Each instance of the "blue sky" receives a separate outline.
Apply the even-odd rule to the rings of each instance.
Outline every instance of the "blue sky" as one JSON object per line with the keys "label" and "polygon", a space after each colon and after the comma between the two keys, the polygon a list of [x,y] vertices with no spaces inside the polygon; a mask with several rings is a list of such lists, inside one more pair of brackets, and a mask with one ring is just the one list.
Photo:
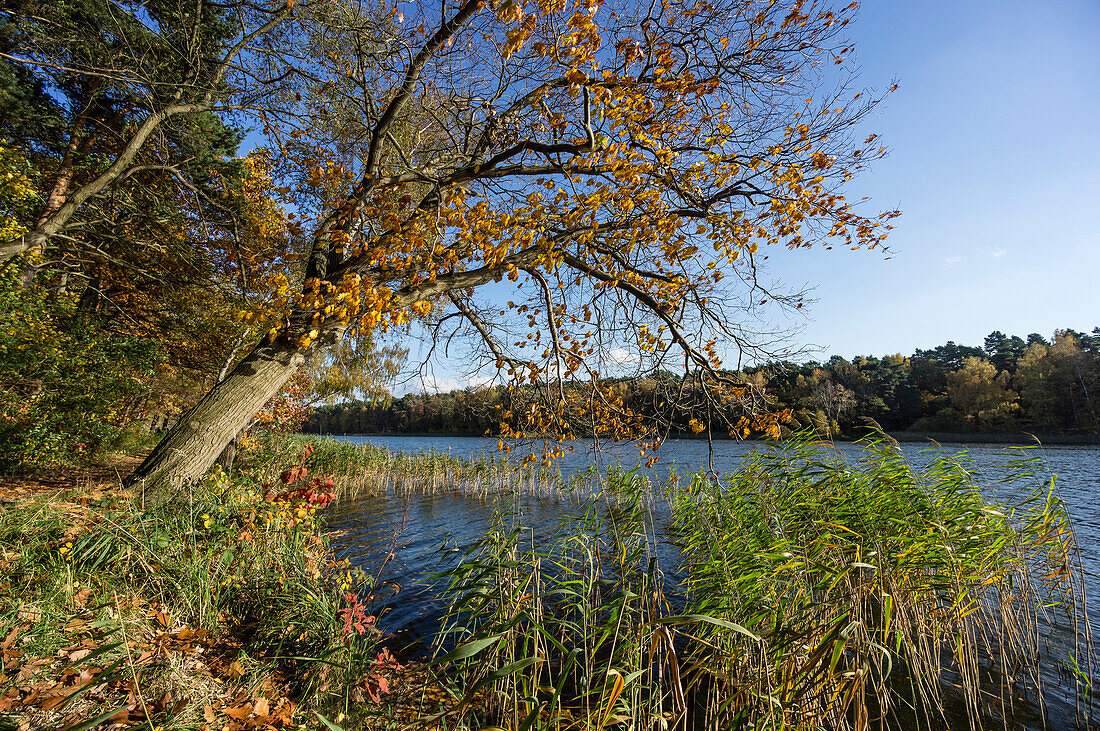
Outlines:
{"label": "blue sky", "polygon": [[[793,289],[808,288],[814,302],[788,320],[776,320],[775,327],[792,329],[791,347],[813,347],[806,357],[906,354],[950,341],[978,346],[993,329],[1022,336],[1035,331],[1049,337],[1057,327],[1089,331],[1100,322],[1100,0],[865,0],[848,33],[855,44],[860,86],[884,90],[896,80],[900,85],[866,123],[865,133],[878,132],[891,153],[849,184],[849,197],[870,196],[874,210],[902,209],[888,243],[890,254],[842,249],[769,250],[769,275]],[[469,385],[463,356],[453,353],[432,363],[424,374],[403,380],[396,391],[442,390]],[[412,342],[411,362],[425,350]]]}
{"label": "blue sky", "polygon": [[966,2],[866,0],[850,33],[856,45],[862,84],[885,89],[894,77],[901,84],[866,127],[882,134],[892,153],[850,184],[853,196],[869,195],[879,208],[900,207],[903,212],[889,241],[892,257],[841,249],[771,253],[771,274],[791,286],[812,286],[814,299],[795,341],[820,346],[822,355],[909,353],[951,340],[978,345],[991,330],[1023,335],[1066,327],[1087,331],[1100,324],[1100,7],[1098,0]]}
{"label": "blue sky", "polygon": [[[896,80],[900,86],[866,123],[866,131],[880,133],[891,154],[850,183],[849,197],[870,196],[876,211],[897,207],[903,211],[889,240],[890,254],[842,249],[770,250],[769,275],[791,288],[810,287],[813,303],[789,320],[777,320],[775,326],[795,329],[790,345],[814,347],[806,357],[906,354],[950,341],[978,346],[993,329],[1022,336],[1035,331],[1049,337],[1057,327],[1090,331],[1100,320],[1100,0],[865,0],[850,30],[862,85],[883,90]],[[427,377],[407,380],[398,390],[441,390],[468,385],[455,361],[428,368]]]}

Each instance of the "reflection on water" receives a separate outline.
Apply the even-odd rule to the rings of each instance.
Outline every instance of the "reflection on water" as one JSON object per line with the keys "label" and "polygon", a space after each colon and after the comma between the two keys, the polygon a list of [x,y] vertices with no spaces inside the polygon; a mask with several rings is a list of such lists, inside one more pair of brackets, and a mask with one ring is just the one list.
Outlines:
{"label": "reflection on water", "polygon": [[395,596],[392,592],[379,593],[384,613],[378,625],[385,631],[397,633],[412,646],[437,628],[442,608],[431,582],[431,575],[449,566],[448,557],[453,555],[451,548],[464,548],[486,534],[495,516],[503,511],[511,512],[528,527],[533,526],[530,539],[536,542],[568,516],[570,506],[555,500],[522,499],[519,503],[498,504],[493,499],[452,495],[415,495],[406,497],[367,498],[341,506],[328,515],[328,526],[339,534],[335,544],[338,559],[347,559],[381,582],[392,582],[400,588]]}
{"label": "reflection on water", "polygon": [[[504,512],[526,531],[525,538],[535,545],[545,545],[565,518],[578,512],[577,502],[555,499],[524,498],[501,505],[493,499],[449,495],[416,495],[408,497],[367,498],[337,506],[329,516],[329,526],[338,536],[334,542],[338,554],[383,581],[393,582],[381,595],[386,612],[378,622],[384,631],[395,634],[395,645],[424,650],[425,640],[438,628],[443,608],[431,580],[433,574],[446,568],[456,554],[443,548],[464,549],[487,532],[495,515]],[[1073,517],[1081,553],[1090,625],[1100,631],[1100,446],[1060,446],[1026,450],[1026,455],[1042,459],[1049,474],[1036,476],[1035,485],[1055,474],[1058,491]],[[648,472],[659,483],[674,469],[682,475],[708,466],[720,473],[734,471],[748,452],[763,445],[717,441],[711,462],[706,442],[679,439],[662,445],[659,465]],[[932,449],[927,444],[905,443],[901,448],[917,471],[941,454],[955,455],[965,450],[977,475],[996,475],[992,467],[1021,458],[1021,449],[989,444],[945,445]],[[355,437],[342,438],[410,452],[433,450],[464,456],[496,455],[496,439],[461,437]],[[628,469],[638,466],[638,453],[627,445],[613,445],[594,456],[588,443],[578,441],[576,449],[557,464],[565,479],[598,465],[601,469],[618,462]],[[667,516],[659,506],[655,519],[659,560],[666,573],[676,570],[676,555],[663,528]],[[833,447],[852,462],[860,457],[861,446],[843,443]]]}

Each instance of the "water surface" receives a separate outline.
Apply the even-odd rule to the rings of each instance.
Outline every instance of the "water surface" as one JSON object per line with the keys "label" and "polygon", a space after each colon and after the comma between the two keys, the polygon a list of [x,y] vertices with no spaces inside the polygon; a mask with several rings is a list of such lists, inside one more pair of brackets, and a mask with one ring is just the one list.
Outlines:
{"label": "water surface", "polygon": [[[933,445],[929,443],[907,442],[899,446],[916,470],[923,468],[940,455],[966,456],[981,477],[982,468],[992,468],[1025,455],[1039,459],[1046,472],[1028,486],[1037,487],[1040,481],[1054,479],[1056,491],[1068,507],[1077,533],[1090,601],[1093,611],[1100,609],[1100,445],[1066,445],[1026,448],[986,443]],[[393,503],[372,499],[344,505],[332,516],[333,526],[356,529],[356,541],[366,540],[368,533],[381,540],[392,533],[405,509],[411,511],[400,543],[403,547],[435,542],[448,530],[458,537],[474,537],[490,516],[482,513],[493,508],[488,503],[470,498],[432,496]],[[701,469],[712,469],[720,474],[735,471],[747,454],[764,446],[757,442],[715,441],[712,456],[704,440],[667,440],[659,451],[660,462],[649,472],[657,482],[665,478],[672,469],[682,475]],[[409,453],[433,451],[450,453],[460,457],[499,456],[497,438],[473,437],[348,436],[332,437],[350,442],[367,443]],[[593,450],[591,440],[578,440],[573,450],[554,464],[565,477],[614,464],[630,469],[640,467],[636,448],[626,444],[604,444],[599,451]],[[533,500],[531,522],[558,521],[562,508],[552,501],[544,506]],[[857,460],[864,448],[857,443],[837,442],[832,447],[849,460]],[[530,451],[533,447],[520,445],[509,456],[514,459]],[[341,541],[342,548],[360,554],[347,542]],[[539,510],[550,510],[544,517]]]}
{"label": "water surface", "polygon": [[[443,608],[430,576],[445,567],[448,554],[440,552],[444,544],[462,549],[484,535],[501,506],[491,499],[451,495],[416,495],[409,497],[366,498],[336,506],[329,517],[329,526],[340,535],[335,544],[339,557],[347,559],[401,591],[386,601],[380,627],[393,634],[397,646],[425,648],[425,641],[438,627]],[[1080,547],[1090,624],[1100,633],[1100,445],[1049,446],[1026,449],[997,444],[955,444],[901,443],[901,450],[918,471],[943,454],[965,461],[983,486],[995,479],[996,467],[1025,456],[1039,458],[1041,472],[1028,482],[1015,484],[1006,495],[1003,487],[990,490],[990,497],[1011,501],[1029,490],[1053,484],[1072,516]],[[767,446],[756,442],[715,441],[713,454],[702,440],[670,440],[661,447],[659,464],[647,473],[658,483],[672,470],[683,475],[705,468],[722,474],[735,471],[748,453]],[[496,438],[458,437],[385,437],[349,436],[336,437],[351,442],[368,443],[403,452],[448,452],[460,457],[499,456]],[[575,501],[527,497],[506,506],[534,545],[546,542],[566,517],[578,513]],[[575,441],[575,449],[555,464],[564,478],[617,464],[627,469],[640,468],[638,450],[627,444],[602,445],[601,451],[593,450],[591,441]],[[668,511],[658,509],[654,518],[658,540],[657,553],[663,569],[675,577],[676,549],[660,541]],[[860,444],[837,443],[832,447],[849,461],[857,461],[864,449]],[[517,445],[510,458],[520,458],[538,445]]]}

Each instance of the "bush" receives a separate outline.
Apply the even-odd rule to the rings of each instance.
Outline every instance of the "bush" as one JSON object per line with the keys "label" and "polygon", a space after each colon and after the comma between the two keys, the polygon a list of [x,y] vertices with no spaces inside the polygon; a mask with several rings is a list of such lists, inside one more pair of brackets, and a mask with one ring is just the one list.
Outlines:
{"label": "bush", "polygon": [[102,453],[132,436],[132,418],[148,390],[148,382],[161,360],[158,341],[104,332],[92,327],[80,314],[75,296],[54,296],[42,290],[19,287],[14,267],[0,276],[0,471],[85,460]]}

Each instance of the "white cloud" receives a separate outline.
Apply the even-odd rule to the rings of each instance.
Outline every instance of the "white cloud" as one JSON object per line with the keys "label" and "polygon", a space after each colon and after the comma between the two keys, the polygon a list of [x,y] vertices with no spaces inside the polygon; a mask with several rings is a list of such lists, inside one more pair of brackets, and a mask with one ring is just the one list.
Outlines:
{"label": "white cloud", "polygon": [[958,263],[962,260],[962,256],[952,256],[950,257],[946,257],[944,260],[945,266],[952,267]]}
{"label": "white cloud", "polygon": [[[493,384],[493,377],[480,374],[476,374],[461,380],[454,376],[439,376],[432,374],[426,374],[419,378],[420,392],[433,394],[438,393],[443,393],[471,388],[482,388]],[[414,385],[412,392],[418,392]]]}
{"label": "white cloud", "polygon": [[424,376],[420,379],[423,392],[428,393],[442,393],[464,388],[465,386],[459,382],[455,377],[445,376],[442,377],[429,374]]}
{"label": "white cloud", "polygon": [[466,387],[469,388],[484,388],[494,384],[495,378],[491,376],[475,374],[469,378]]}
{"label": "white cloud", "polygon": [[988,252],[995,258],[999,258],[1003,256],[1007,253],[1007,250],[1001,248],[996,246],[991,246]]}
{"label": "white cloud", "polygon": [[639,354],[622,347],[612,347],[607,352],[608,358],[617,365],[637,365],[641,362],[641,358]]}

